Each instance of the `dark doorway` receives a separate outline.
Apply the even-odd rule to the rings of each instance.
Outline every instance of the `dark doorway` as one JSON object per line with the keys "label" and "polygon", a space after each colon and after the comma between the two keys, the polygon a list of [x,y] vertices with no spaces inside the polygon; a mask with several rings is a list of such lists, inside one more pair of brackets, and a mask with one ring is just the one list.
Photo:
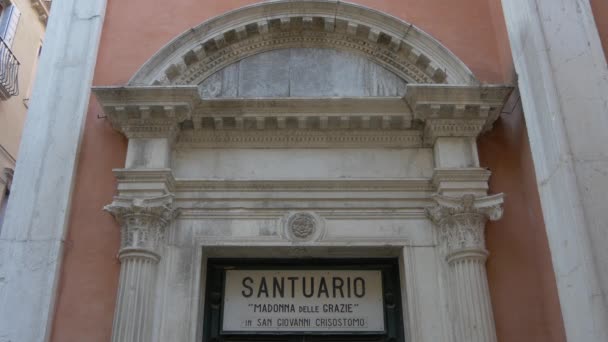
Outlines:
{"label": "dark doorway", "polygon": [[[205,300],[203,342],[341,342],[345,341],[360,342],[404,342],[403,318],[401,304],[401,292],[397,259],[280,259],[208,259]],[[226,270],[232,269],[267,270],[279,269],[300,270],[376,270],[381,271],[385,331],[381,333],[341,333],[325,334],[321,332],[311,333],[301,332],[296,334],[284,333],[267,333],[231,334],[222,332],[222,311]]]}

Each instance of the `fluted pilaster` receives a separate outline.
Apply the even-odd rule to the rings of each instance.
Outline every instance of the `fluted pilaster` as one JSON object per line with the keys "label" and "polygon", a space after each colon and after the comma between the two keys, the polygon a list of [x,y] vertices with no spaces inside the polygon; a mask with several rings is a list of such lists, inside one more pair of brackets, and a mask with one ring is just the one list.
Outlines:
{"label": "fluted pilaster", "polygon": [[112,204],[108,205],[104,209],[113,214],[121,226],[121,248],[119,255],[121,266],[118,294],[113,326],[112,342],[146,342],[150,340],[154,294],[156,282],[157,264],[161,256],[161,248],[164,241],[165,230],[177,213],[172,207],[172,194],[159,197],[143,199],[121,198],[115,198]]}
{"label": "fluted pilaster", "polygon": [[441,242],[445,249],[449,272],[450,289],[452,312],[454,320],[454,341],[481,342],[493,342],[497,341],[488,285],[485,264],[488,253],[485,247],[485,240],[484,231],[487,220],[498,220],[502,215],[503,194],[491,196],[479,197],[468,195],[458,198],[437,195],[433,197],[437,205],[426,212],[439,229]]}

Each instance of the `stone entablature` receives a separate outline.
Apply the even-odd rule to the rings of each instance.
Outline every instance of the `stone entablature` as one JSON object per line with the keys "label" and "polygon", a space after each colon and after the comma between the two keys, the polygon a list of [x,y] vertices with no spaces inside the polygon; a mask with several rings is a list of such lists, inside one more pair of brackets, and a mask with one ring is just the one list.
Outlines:
{"label": "stone entablature", "polygon": [[[143,193],[172,192],[172,207],[179,208],[180,214],[179,219],[201,217],[201,213],[217,210],[229,210],[241,208],[250,210],[267,209],[282,211],[292,207],[304,207],[312,204],[317,208],[325,210],[345,205],[354,210],[415,210],[420,217],[424,217],[424,208],[432,205],[432,195],[437,191],[429,179],[330,179],[288,180],[273,179],[263,180],[186,179],[174,178],[171,169],[115,169],[114,173],[118,182],[119,198],[127,198],[119,201],[115,200],[110,208],[115,206],[131,208],[131,199]],[[392,213],[386,212],[384,217],[392,217]],[[161,201],[162,196],[149,201]],[[399,216],[403,214],[396,211],[395,215]]]}
{"label": "stone entablature", "polygon": [[201,99],[195,86],[166,87],[94,87],[97,98],[115,128],[130,138],[154,138],[171,137],[183,131],[183,138],[178,136],[178,143],[200,147],[322,147],[326,146],[343,147],[411,147],[432,146],[438,137],[475,137],[492,126],[512,88],[504,86],[485,86],[479,87],[440,85],[407,85],[404,98],[391,97],[325,98]]}

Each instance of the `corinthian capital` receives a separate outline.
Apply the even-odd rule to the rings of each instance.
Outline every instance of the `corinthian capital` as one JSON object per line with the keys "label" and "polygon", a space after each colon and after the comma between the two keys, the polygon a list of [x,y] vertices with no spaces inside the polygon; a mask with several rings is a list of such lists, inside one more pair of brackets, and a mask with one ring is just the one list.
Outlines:
{"label": "corinthian capital", "polygon": [[427,209],[427,216],[438,226],[440,233],[440,237],[447,247],[448,259],[457,254],[470,253],[483,256],[488,255],[485,246],[484,231],[487,220],[499,220],[502,216],[503,193],[491,196],[477,197],[473,195],[465,195],[461,197],[451,197],[440,195],[434,195],[433,198],[436,203],[434,207]]}
{"label": "corinthian capital", "polygon": [[120,258],[127,254],[140,252],[158,258],[158,248],[161,242],[164,240],[165,228],[178,213],[173,206],[173,195],[169,194],[163,196],[151,198],[133,198],[115,197],[113,202],[109,205],[105,206],[104,210],[112,214],[121,226],[121,249]]}

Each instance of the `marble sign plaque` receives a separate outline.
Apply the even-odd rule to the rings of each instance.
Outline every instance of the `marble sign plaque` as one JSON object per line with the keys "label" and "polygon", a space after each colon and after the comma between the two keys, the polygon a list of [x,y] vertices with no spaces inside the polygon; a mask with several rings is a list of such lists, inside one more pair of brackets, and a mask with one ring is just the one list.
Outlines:
{"label": "marble sign plaque", "polygon": [[382,276],[380,270],[227,270],[225,280],[222,327],[224,333],[289,333],[293,332],[342,333],[358,332],[381,333],[385,331],[382,288]]}

